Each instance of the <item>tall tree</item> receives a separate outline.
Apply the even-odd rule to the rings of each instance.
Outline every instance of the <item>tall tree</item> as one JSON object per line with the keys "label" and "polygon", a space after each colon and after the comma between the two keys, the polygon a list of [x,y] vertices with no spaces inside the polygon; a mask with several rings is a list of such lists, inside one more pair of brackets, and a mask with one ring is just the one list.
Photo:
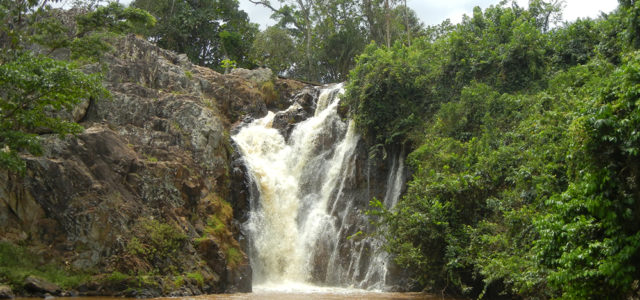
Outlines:
{"label": "tall tree", "polygon": [[[345,80],[348,73],[355,63],[355,56],[362,52],[365,46],[370,40],[382,45],[392,45],[396,40],[401,39],[408,42],[413,35],[419,35],[423,28],[413,11],[407,7],[394,6],[397,0],[360,0],[356,1],[338,0],[309,1],[291,0],[279,0],[280,6],[275,5],[271,0],[249,0],[255,4],[269,8],[273,13],[272,18],[278,21],[278,26],[290,34],[296,45],[298,52],[302,54],[289,75],[296,77],[323,82]],[[390,7],[385,9],[385,3]]]}
{"label": "tall tree", "polygon": [[303,41],[304,47],[304,64],[306,69],[302,76],[306,79],[315,79],[316,71],[312,62],[312,40],[314,0],[278,0],[283,5],[276,7],[268,0],[248,0],[252,3],[263,6],[269,9],[274,13],[271,17],[279,21],[279,26],[286,28],[292,24],[297,35],[303,35],[297,37]]}
{"label": "tall tree", "polygon": [[528,12],[531,14],[537,25],[541,30],[543,32],[547,32],[552,24],[555,24],[561,21],[562,17],[562,8],[565,3],[565,0],[553,0],[549,1],[539,0],[530,0]]}
{"label": "tall tree", "polygon": [[407,0],[404,0],[404,14],[405,24],[407,36],[408,46],[411,46],[411,30],[409,20],[409,13],[407,4]]}
{"label": "tall tree", "polygon": [[391,44],[391,31],[390,27],[391,19],[391,11],[389,3],[389,0],[384,0],[385,18],[385,39],[387,48],[390,48]]}
{"label": "tall tree", "polygon": [[362,0],[361,5],[361,10],[368,33],[368,39],[375,41],[379,44],[382,44],[385,39],[385,30],[384,26],[385,22],[383,22],[385,14],[382,8],[382,4],[381,0]]}
{"label": "tall tree", "polygon": [[425,27],[416,16],[414,11],[407,6],[405,0],[404,5],[397,5],[401,0],[361,0],[360,5],[364,26],[367,26],[368,39],[375,41],[378,45],[392,46],[395,41],[399,39],[406,39],[407,43]]}
{"label": "tall tree", "polygon": [[314,60],[317,61],[317,66],[321,75],[320,80],[325,82],[329,81],[333,82],[346,80],[348,74],[355,64],[355,57],[362,52],[367,43],[367,33],[366,29],[363,25],[363,20],[360,10],[360,6],[357,1],[337,0],[330,0],[316,6],[315,10],[316,14],[315,19],[317,23],[314,28]]}
{"label": "tall tree", "polygon": [[623,21],[626,28],[624,32],[625,38],[634,49],[640,49],[640,1],[634,0],[619,0],[620,7],[622,8],[623,16],[624,17]]}
{"label": "tall tree", "polygon": [[275,72],[279,74],[286,74],[291,71],[291,69],[297,59],[294,42],[287,32],[287,31],[277,26],[271,26],[264,31],[259,33],[254,40],[250,54],[251,59],[259,65],[270,68]]}

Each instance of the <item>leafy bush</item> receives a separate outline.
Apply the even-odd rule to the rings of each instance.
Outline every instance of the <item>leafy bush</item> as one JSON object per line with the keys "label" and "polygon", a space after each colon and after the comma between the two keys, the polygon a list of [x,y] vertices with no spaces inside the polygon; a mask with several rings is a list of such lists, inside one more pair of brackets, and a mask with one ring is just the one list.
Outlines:
{"label": "leafy bush", "polygon": [[593,105],[584,111],[577,125],[579,129],[574,139],[581,142],[575,151],[579,161],[575,161],[574,177],[566,191],[554,195],[547,200],[550,213],[538,219],[536,224],[541,235],[535,246],[543,265],[550,269],[549,281],[568,298],[623,298],[629,291],[634,281],[640,279],[640,270],[636,267],[640,258],[640,209],[638,205],[638,172],[640,165],[640,135],[637,130],[640,126],[640,109],[637,103],[640,92],[640,53],[634,52],[624,58],[622,66],[600,84],[605,87],[594,98]]}
{"label": "leafy bush", "polygon": [[3,92],[0,104],[0,167],[16,171],[24,172],[25,165],[18,153],[23,150],[36,155],[41,154],[41,149],[36,129],[47,128],[56,133],[62,135],[81,132],[82,127],[77,124],[54,115],[52,111],[70,110],[84,99],[105,97],[107,92],[100,83],[100,77],[96,75],[87,75],[76,69],[73,64],[48,58],[28,52],[24,52],[0,65],[0,88]]}
{"label": "leafy bush", "polygon": [[423,64],[426,54],[417,47],[408,48],[397,44],[393,49],[383,49],[371,43],[358,59],[356,68],[351,72],[343,103],[350,108],[352,116],[359,130],[374,144],[386,145],[407,142],[410,131],[418,126],[421,121],[418,116],[423,114],[427,107],[425,103],[429,97],[429,89],[419,79],[429,73],[427,65]]}

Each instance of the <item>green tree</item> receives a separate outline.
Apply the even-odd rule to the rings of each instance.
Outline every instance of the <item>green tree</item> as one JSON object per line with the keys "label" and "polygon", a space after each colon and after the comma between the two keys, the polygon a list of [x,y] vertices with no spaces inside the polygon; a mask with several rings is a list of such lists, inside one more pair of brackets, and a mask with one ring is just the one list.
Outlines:
{"label": "green tree", "polygon": [[568,67],[587,63],[596,53],[596,48],[600,41],[600,36],[598,30],[599,26],[597,25],[596,21],[588,19],[579,19],[560,30],[554,31],[552,34],[553,56],[554,64],[563,67]]}
{"label": "green tree", "polygon": [[82,71],[78,62],[53,59],[28,49],[35,48],[44,53],[50,53],[60,48],[70,48],[72,58],[95,59],[111,48],[103,38],[105,34],[123,33],[137,26],[151,26],[154,20],[148,13],[114,3],[77,17],[77,25],[62,24],[55,15],[60,12],[51,8],[46,1],[29,1],[0,1],[0,41],[2,48],[0,55],[0,167],[19,172],[25,171],[25,164],[19,155],[24,151],[36,155],[41,153],[39,133],[44,132],[56,133],[61,136],[82,132],[82,127],[72,121],[61,118],[58,113],[63,110],[72,110],[75,105],[84,99],[100,99],[108,96],[108,92],[102,87],[100,74],[86,74]]}
{"label": "green tree", "polygon": [[323,82],[337,82],[346,80],[348,74],[355,64],[355,57],[363,51],[367,43],[366,38],[367,33],[361,25],[362,19],[359,12],[359,6],[357,1],[333,0],[317,4],[314,10],[316,23],[314,27],[313,59],[317,62],[316,67],[320,75],[318,79]]}
{"label": "green tree", "polygon": [[640,2],[635,0],[619,0],[620,8],[622,12],[623,21],[625,29],[623,33],[626,40],[634,49],[640,49]]}
{"label": "green tree", "polygon": [[271,26],[264,31],[258,34],[254,40],[250,54],[251,59],[258,65],[267,67],[279,74],[283,74],[290,71],[297,59],[295,47],[293,40],[285,30],[276,26]]}
{"label": "green tree", "polygon": [[38,132],[44,129],[60,135],[73,134],[81,132],[83,128],[79,125],[71,121],[62,119],[53,113],[65,109],[70,110],[83,99],[104,97],[107,91],[102,88],[100,76],[96,75],[88,75],[77,69],[73,64],[48,58],[28,52],[24,52],[12,58],[6,58],[0,66],[0,117],[0,167],[15,171],[24,172],[25,164],[19,154],[23,150],[35,155],[41,154],[41,150]]}
{"label": "green tree", "polygon": [[348,106],[358,129],[375,148],[391,145],[399,145],[410,142],[409,136],[414,129],[418,128],[423,121],[420,117],[431,108],[433,97],[427,80],[434,71],[428,61],[431,45],[415,43],[413,47],[408,47],[398,44],[391,48],[381,48],[374,44],[370,44],[358,58],[357,64],[350,74],[343,105]]}
{"label": "green tree", "polygon": [[[0,19],[2,19],[0,26],[0,45],[4,54],[9,51],[13,51],[25,45],[28,41],[29,36],[25,34],[27,30],[32,29],[43,18],[45,14],[50,8],[46,1],[30,0],[0,0]],[[59,0],[54,0],[53,3],[59,2]]]}
{"label": "green tree", "polygon": [[112,2],[105,6],[100,6],[84,15],[77,16],[77,36],[82,37],[97,31],[104,31],[116,34],[122,34],[134,31],[134,29],[144,28],[147,29],[153,28],[156,24],[156,20],[146,11],[133,7],[126,7],[116,2]]}
{"label": "green tree", "polygon": [[[290,76],[322,82],[333,82],[346,80],[348,73],[355,65],[355,57],[362,52],[367,44],[372,40],[385,45],[388,31],[391,44],[400,39],[407,43],[410,37],[421,36],[423,27],[413,11],[405,7],[396,6],[385,9],[385,0],[371,0],[351,1],[341,0],[311,1],[285,0],[279,1],[279,6],[275,5],[273,1],[263,0],[255,0],[251,3],[269,8],[273,13],[272,18],[278,21],[277,26],[286,31],[292,39],[299,55],[295,64],[288,74]],[[396,3],[392,0],[389,5]]]}
{"label": "green tree", "polygon": [[576,130],[573,139],[580,142],[572,155],[574,159],[573,179],[566,191],[554,195],[547,202],[551,209],[550,213],[539,218],[536,224],[541,234],[540,240],[536,242],[536,248],[544,266],[550,269],[549,282],[562,292],[563,297],[574,299],[624,298],[632,289],[633,282],[640,279],[640,271],[637,267],[640,260],[640,209],[639,202],[640,138],[637,128],[640,124],[640,109],[637,104],[640,82],[640,53],[632,52],[624,58],[623,64],[610,76],[599,82],[599,91],[593,94],[592,101],[576,124]]}
{"label": "green tree", "polygon": [[258,31],[257,25],[249,22],[247,13],[238,9],[238,0],[207,0],[203,1],[189,0],[134,0],[131,6],[147,10],[158,19],[158,25],[151,29],[141,31],[149,38],[163,48],[186,54],[193,63],[222,71],[221,62],[226,59],[234,60],[242,67],[251,67],[252,63],[248,56],[255,35]]}
{"label": "green tree", "polygon": [[252,3],[268,8],[273,12],[272,17],[278,21],[278,27],[287,28],[290,24],[294,27],[291,31],[292,35],[298,40],[298,43],[303,50],[303,61],[300,62],[302,71],[298,71],[304,79],[313,80],[318,77],[316,69],[312,61],[312,45],[314,22],[314,12],[316,1],[312,0],[279,0],[281,6],[277,7],[272,4],[270,0],[248,0]]}
{"label": "green tree", "polygon": [[530,0],[529,3],[528,13],[530,14],[535,21],[536,25],[542,32],[546,32],[550,29],[551,25],[559,23],[562,18],[562,7],[566,0],[553,0],[549,1],[539,0]]}

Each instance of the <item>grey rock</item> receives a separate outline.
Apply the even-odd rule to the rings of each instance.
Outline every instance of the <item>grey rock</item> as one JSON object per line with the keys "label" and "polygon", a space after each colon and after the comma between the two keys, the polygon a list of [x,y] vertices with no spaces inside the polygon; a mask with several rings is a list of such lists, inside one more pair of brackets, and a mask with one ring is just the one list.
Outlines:
{"label": "grey rock", "polygon": [[265,68],[260,68],[252,70],[241,68],[236,68],[231,71],[230,74],[231,75],[237,76],[256,83],[262,83],[274,79],[274,74],[271,69]]}
{"label": "grey rock", "polygon": [[4,285],[0,285],[0,299],[10,299],[15,297],[13,292],[10,286]]}
{"label": "grey rock", "polygon": [[275,114],[272,124],[272,128],[278,129],[285,139],[287,141],[289,137],[296,124],[308,118],[310,115],[303,107],[296,102],[295,104],[291,106],[288,110],[279,112]]}
{"label": "grey rock", "polygon": [[305,87],[302,91],[295,95],[293,99],[294,103],[298,103],[302,109],[310,115],[314,115],[316,103],[314,102],[318,95],[318,90],[314,88],[309,87]]}

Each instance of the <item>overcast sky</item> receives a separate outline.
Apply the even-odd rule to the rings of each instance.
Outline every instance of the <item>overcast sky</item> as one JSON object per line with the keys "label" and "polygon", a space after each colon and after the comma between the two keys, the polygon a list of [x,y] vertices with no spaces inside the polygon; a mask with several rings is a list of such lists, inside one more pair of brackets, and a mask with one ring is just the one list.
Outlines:
{"label": "overcast sky", "polygon": [[[407,5],[416,11],[419,18],[423,21],[425,25],[433,25],[438,24],[449,18],[453,23],[457,23],[461,21],[464,14],[471,15],[474,7],[479,5],[483,9],[500,2],[499,0],[478,0],[474,1],[466,0],[407,0]],[[566,4],[563,14],[563,20],[572,21],[580,17],[589,17],[594,18],[599,16],[600,12],[610,12],[614,10],[618,4],[617,0],[566,0]],[[248,13],[252,22],[260,24],[263,30],[266,26],[275,23],[270,18],[271,12],[263,7],[254,5],[247,0],[240,0],[240,8]],[[526,6],[529,0],[517,0],[521,6]]]}
{"label": "overcast sky", "polygon": [[[501,1],[499,0],[478,0],[474,1],[468,0],[407,0],[407,5],[416,11],[418,16],[425,25],[436,25],[449,18],[454,23],[460,23],[464,14],[471,15],[474,7],[479,6],[484,9]],[[565,8],[563,11],[563,20],[568,21],[572,21],[580,17],[589,17],[594,18],[600,15],[600,12],[608,13],[614,10],[618,4],[618,0],[565,0]],[[261,6],[252,4],[247,0],[239,0],[241,9],[247,12],[252,22],[260,24],[261,29],[276,22],[270,19],[271,11]],[[527,6],[528,0],[517,0],[521,6]],[[121,3],[128,4],[133,0],[120,0]],[[272,0],[272,3],[277,4],[279,0]],[[64,0],[70,3],[72,0]]]}

